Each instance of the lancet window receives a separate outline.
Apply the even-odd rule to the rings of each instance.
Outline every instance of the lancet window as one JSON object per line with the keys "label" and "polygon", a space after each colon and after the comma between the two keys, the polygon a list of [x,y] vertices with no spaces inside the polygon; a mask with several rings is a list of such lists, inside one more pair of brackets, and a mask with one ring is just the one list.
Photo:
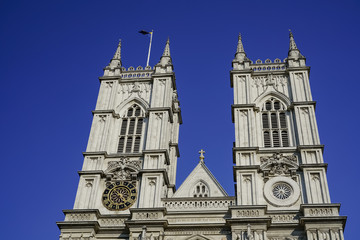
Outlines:
{"label": "lancet window", "polygon": [[143,129],[144,117],[145,115],[141,108],[135,104],[129,108],[125,113],[124,117],[122,118],[122,122],[121,126],[118,147],[118,153],[137,153],[141,150],[140,146],[143,134],[142,135]]}
{"label": "lancet window", "polygon": [[207,186],[202,182],[200,182],[196,184],[193,190],[193,196],[196,197],[209,197],[209,190]]}
{"label": "lancet window", "polygon": [[262,108],[262,125],[263,131],[264,147],[288,147],[289,145],[288,129],[287,122],[286,111],[286,107],[279,101],[273,98],[265,102]]}

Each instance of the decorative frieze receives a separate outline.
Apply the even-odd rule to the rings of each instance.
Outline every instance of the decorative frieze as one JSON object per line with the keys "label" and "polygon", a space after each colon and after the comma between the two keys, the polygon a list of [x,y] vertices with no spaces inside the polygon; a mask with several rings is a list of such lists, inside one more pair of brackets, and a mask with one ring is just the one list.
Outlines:
{"label": "decorative frieze", "polygon": [[183,200],[173,201],[173,200],[165,202],[165,207],[166,207],[168,211],[174,211],[179,210],[183,211],[204,210],[214,209],[219,210],[224,210],[228,209],[228,207],[233,205],[235,204],[235,200],[231,199],[219,200],[203,200],[199,201],[194,199],[193,201]]}
{"label": "decorative frieze", "polygon": [[310,209],[309,211],[309,215],[312,216],[333,216],[334,214],[333,209],[329,208],[319,208],[317,209]]}
{"label": "decorative frieze", "polygon": [[172,229],[168,231],[165,232],[165,236],[173,236],[198,235],[219,235],[219,234],[223,235],[227,235],[231,234],[231,231],[228,230],[223,228],[218,227],[210,228],[192,228],[191,227],[184,229],[185,228]]}
{"label": "decorative frieze", "polygon": [[126,225],[124,223],[125,219],[117,218],[102,218],[98,220],[100,221],[99,222],[100,226],[109,227],[113,227],[122,226]]}
{"label": "decorative frieze", "polygon": [[94,213],[68,213],[67,215],[66,213],[65,221],[92,221],[97,220],[97,219]]}
{"label": "decorative frieze", "polygon": [[298,223],[299,221],[299,216],[295,214],[279,214],[277,215],[270,215],[272,224],[273,223]]}
{"label": "decorative frieze", "polygon": [[225,223],[225,219],[223,218],[212,218],[198,217],[196,218],[193,217],[189,218],[168,218],[168,222],[171,223]]}
{"label": "decorative frieze", "polygon": [[237,211],[236,212],[236,217],[256,217],[260,216],[260,214],[259,210],[239,210]]}
{"label": "decorative frieze", "polygon": [[339,216],[339,205],[337,204],[332,204],[325,207],[321,206],[318,207],[314,206],[304,206],[304,215],[307,217],[312,217],[331,216]]}
{"label": "decorative frieze", "polygon": [[133,214],[133,218],[131,219],[140,220],[151,220],[158,219],[163,215],[158,213],[160,212],[138,212]]}

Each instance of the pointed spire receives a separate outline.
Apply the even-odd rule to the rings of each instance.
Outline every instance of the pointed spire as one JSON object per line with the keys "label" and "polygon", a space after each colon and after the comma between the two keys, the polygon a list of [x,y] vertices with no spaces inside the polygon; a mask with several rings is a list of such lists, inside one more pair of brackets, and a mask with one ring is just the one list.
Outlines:
{"label": "pointed spire", "polygon": [[160,57],[160,61],[159,64],[163,66],[167,65],[171,65],[172,63],[171,57],[170,54],[170,42],[168,37],[164,50],[164,51],[161,58]]}
{"label": "pointed spire", "polygon": [[118,46],[113,58],[115,60],[116,59],[117,60],[121,60],[121,39],[119,39],[119,41]]}
{"label": "pointed spire", "polygon": [[294,39],[294,37],[292,32],[289,28],[289,49],[288,54],[287,63],[289,67],[299,67],[306,66],[306,58],[301,54],[299,49],[298,49]]}
{"label": "pointed spire", "polygon": [[298,49],[295,42],[293,35],[291,30],[289,28],[289,36],[290,40],[289,51],[293,50],[297,50]]}
{"label": "pointed spire", "polygon": [[241,33],[239,33],[238,39],[237,52],[235,53],[245,53],[242,41]]}
{"label": "pointed spire", "polygon": [[109,66],[112,67],[117,67],[122,65],[121,60],[121,39],[119,39],[119,42],[115,53],[113,57],[110,62]]}
{"label": "pointed spire", "polygon": [[233,69],[235,66],[235,68],[239,67],[239,63],[240,65],[244,65],[244,62],[250,62],[250,61],[247,57],[243,46],[241,33],[239,33],[238,38],[237,51],[236,49],[235,57],[233,61]]}
{"label": "pointed spire", "polygon": [[162,56],[166,56],[170,57],[170,49],[169,45],[170,45],[169,37],[168,37],[164,51]]}

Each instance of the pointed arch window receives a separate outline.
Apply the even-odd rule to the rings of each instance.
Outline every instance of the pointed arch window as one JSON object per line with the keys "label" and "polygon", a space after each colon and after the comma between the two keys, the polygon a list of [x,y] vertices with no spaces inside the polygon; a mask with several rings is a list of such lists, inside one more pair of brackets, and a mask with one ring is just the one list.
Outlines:
{"label": "pointed arch window", "polygon": [[202,182],[198,182],[200,183],[197,183],[193,189],[193,197],[209,197],[209,190],[207,186],[207,185]]}
{"label": "pointed arch window", "polygon": [[262,108],[262,125],[263,133],[264,147],[289,147],[288,129],[286,115],[286,107],[279,101],[273,98],[265,102]]}
{"label": "pointed arch window", "polygon": [[129,108],[125,113],[124,117],[122,118],[122,122],[121,126],[118,147],[118,153],[137,153],[141,150],[141,146],[140,146],[143,134],[142,135],[143,130],[144,118],[145,115],[141,108],[135,104]]}

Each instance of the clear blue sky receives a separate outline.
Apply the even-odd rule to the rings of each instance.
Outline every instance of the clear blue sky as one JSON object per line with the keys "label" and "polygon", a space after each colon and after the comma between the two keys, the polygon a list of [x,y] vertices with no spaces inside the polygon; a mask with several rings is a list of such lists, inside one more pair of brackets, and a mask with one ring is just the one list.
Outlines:
{"label": "clear blue sky", "polygon": [[236,47],[238,33],[242,32],[245,49],[250,60],[286,58],[288,49],[288,29],[292,28],[298,48],[307,58],[307,64],[312,67],[310,78],[313,96],[317,103],[317,117],[321,141],[325,146],[324,158],[328,165],[328,179],[332,202],[342,203],[341,214],[349,216],[345,232],[346,239],[357,239],[360,210],[358,204],[360,189],[358,182],[359,170],[359,120],[358,101],[360,82],[359,76],[360,2],[355,0],[327,1],[135,1],[116,0],[100,1],[4,1],[0,1],[0,78],[2,83],[0,97],[2,105],[1,130],[2,181],[1,198],[1,239],[57,239],[59,232],[55,222],[63,220],[62,209],[72,209],[78,182],[77,171],[81,169],[83,160],[82,153],[85,150],[99,87],[98,78],[113,55],[119,38],[123,40],[122,62],[125,67],[145,65],[148,45],[148,38],[137,33],[140,29],[155,30],[150,65],[155,65],[162,53],[167,36],[171,41],[171,53],[175,69],[184,123],[180,128],[180,158],[178,162],[177,188],[197,163],[199,149],[204,148],[206,152],[206,164],[231,196],[235,193],[232,175],[232,143],[234,139],[234,127],[231,120],[232,91],[230,87],[229,72]]}

